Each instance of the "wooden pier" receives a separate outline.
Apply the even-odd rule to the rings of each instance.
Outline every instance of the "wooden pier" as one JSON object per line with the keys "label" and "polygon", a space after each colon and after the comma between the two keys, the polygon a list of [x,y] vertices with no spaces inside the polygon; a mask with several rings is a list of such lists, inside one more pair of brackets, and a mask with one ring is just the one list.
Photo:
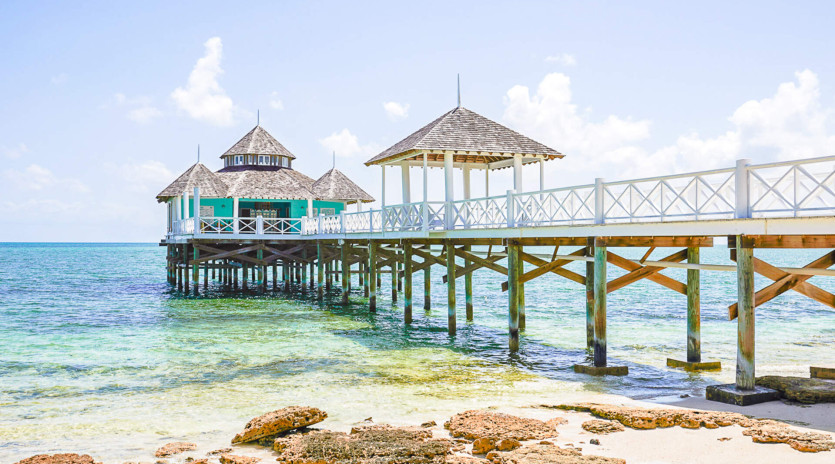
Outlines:
{"label": "wooden pier", "polygon": [[[198,293],[211,278],[231,289],[267,289],[271,277],[273,291],[287,291],[293,283],[322,300],[338,281],[343,305],[349,302],[355,273],[371,312],[377,310],[377,293],[383,275],[390,275],[393,302],[403,295],[403,324],[412,323],[415,300],[412,275],[423,271],[423,309],[430,310],[431,272],[441,272],[446,286],[449,336],[456,336],[460,305],[467,321],[473,320],[473,271],[495,271],[497,285],[508,294],[508,350],[518,351],[525,326],[525,289],[543,275],[556,275],[576,284],[576,291],[585,293],[585,340],[594,362],[575,366],[575,372],[596,375],[628,375],[627,366],[610,365],[607,355],[607,295],[646,280],[686,301],[688,315],[680,359],[667,359],[668,366],[694,371],[720,369],[719,363],[701,358],[701,272],[736,272],[737,302],[729,302],[728,317],[738,323],[736,383],[708,388],[707,398],[744,405],[775,398],[774,392],[755,386],[755,308],[791,289],[829,307],[835,307],[835,295],[807,282],[813,276],[835,276],[835,199],[835,156],[757,165],[745,159],[726,169],[615,182],[598,179],[592,184],[545,190],[543,162],[563,155],[540,145],[491,150],[428,144],[434,125],[485,126],[474,113],[458,108],[366,163],[381,166],[385,185],[385,166],[400,167],[404,202],[371,210],[285,219],[287,227],[275,227],[268,218],[173,217],[163,244],[168,250],[168,282],[185,292]],[[513,168],[515,188],[497,196],[489,196],[489,181],[483,198],[470,198],[470,170],[483,169],[487,177],[492,169]],[[828,250],[818,260],[793,267],[775,267],[756,256],[756,249],[790,250],[809,248]],[[701,263],[701,249],[714,246],[714,237],[727,237],[730,264]],[[442,167],[445,174],[445,201],[428,200],[427,170]],[[523,191],[522,165],[539,162],[540,176],[538,190]],[[423,200],[411,202],[410,168],[423,168]],[[453,169],[460,169],[466,198],[457,201],[453,196]],[[686,278],[681,282],[660,272],[669,268],[686,269]],[[641,259],[626,259],[620,249],[644,249]],[[755,273],[774,281],[760,290],[754,287]],[[463,280],[465,302],[456,301],[456,282]],[[585,262],[585,272],[572,271],[565,266],[576,261]],[[200,187],[193,188],[194,211],[199,212]],[[608,267],[621,268],[626,273],[609,280]],[[501,129],[489,128],[490,137],[502,138]],[[658,257],[657,248],[675,249],[673,253]]]}

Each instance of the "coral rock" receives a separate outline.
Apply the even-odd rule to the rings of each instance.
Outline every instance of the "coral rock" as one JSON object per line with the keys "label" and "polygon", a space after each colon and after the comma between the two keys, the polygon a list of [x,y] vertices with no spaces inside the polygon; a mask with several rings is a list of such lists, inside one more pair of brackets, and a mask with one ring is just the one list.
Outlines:
{"label": "coral rock", "polygon": [[473,447],[472,454],[485,454],[495,449],[496,449],[497,441],[494,437],[482,437],[477,439],[473,443]]}
{"label": "coral rock", "polygon": [[589,455],[584,455],[579,451],[575,449],[564,449],[554,445],[535,444],[537,445],[526,446],[510,452],[496,452],[490,453],[487,457],[493,464],[626,464],[625,460],[621,459],[604,457]]}
{"label": "coral rock", "polygon": [[745,427],[749,427],[756,421],[741,414],[725,412],[701,411],[682,409],[650,408],[631,407],[590,403],[582,403],[574,405],[558,405],[559,409],[573,410],[590,413],[601,418],[617,421],[626,426],[637,429],[649,429],[679,426],[686,428],[714,428],[727,426],[735,424]]}
{"label": "coral rock", "polygon": [[560,417],[555,417],[546,421],[546,424],[555,429],[559,426],[564,425],[568,423],[568,420],[564,418]]}
{"label": "coral rock", "polygon": [[625,430],[624,426],[617,422],[598,420],[591,420],[583,423],[581,426],[586,431],[597,434],[606,434],[623,431]]}
{"label": "coral rock", "polygon": [[243,432],[236,435],[232,440],[232,444],[250,442],[267,437],[275,436],[285,432],[321,422],[327,417],[327,413],[316,408],[298,406],[294,406],[270,412],[249,421],[246,425]]}
{"label": "coral rock", "polygon": [[220,464],[255,464],[261,461],[261,458],[228,454],[223,454],[220,458]]}
{"label": "coral rock", "polygon": [[16,464],[99,464],[91,456],[86,454],[82,455],[72,453],[71,453],[49,455],[43,454],[32,456],[17,462]]}
{"label": "coral rock", "polygon": [[516,449],[522,446],[519,441],[511,438],[507,438],[501,440],[496,443],[496,449],[499,451],[511,451]]}
{"label": "coral rock", "polygon": [[182,452],[195,450],[198,446],[196,444],[187,442],[173,442],[165,445],[156,450],[154,456],[158,458],[167,457],[176,454],[182,453]]}
{"label": "coral rock", "polygon": [[474,410],[454,415],[445,425],[454,437],[463,437],[473,440],[484,437],[493,437],[499,439],[512,438],[518,440],[528,440],[548,438],[558,436],[553,428],[542,421],[535,419],[522,418],[502,413]]}
{"label": "coral rock", "polygon": [[753,441],[759,443],[786,443],[794,449],[805,452],[817,452],[835,449],[835,443],[830,435],[811,432],[802,432],[792,429],[786,424],[780,422],[769,420],[762,420],[747,430],[743,431],[743,435],[751,436]]}

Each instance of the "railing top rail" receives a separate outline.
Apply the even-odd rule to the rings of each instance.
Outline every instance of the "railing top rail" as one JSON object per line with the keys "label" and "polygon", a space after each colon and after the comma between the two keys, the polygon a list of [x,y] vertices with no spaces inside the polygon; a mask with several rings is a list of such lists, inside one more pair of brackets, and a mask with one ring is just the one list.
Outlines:
{"label": "railing top rail", "polygon": [[659,176],[608,182],[604,182],[604,186],[623,185],[643,182],[647,182],[667,180],[682,178],[701,176],[734,172],[735,168],[721,168],[723,169],[718,169],[686,173],[664,176]]}
{"label": "railing top rail", "polygon": [[804,159],[787,161],[768,163],[748,166],[750,170],[751,169],[758,169],[780,167],[794,165],[807,164],[819,162],[835,161],[835,156],[826,156],[822,157],[808,158]]}

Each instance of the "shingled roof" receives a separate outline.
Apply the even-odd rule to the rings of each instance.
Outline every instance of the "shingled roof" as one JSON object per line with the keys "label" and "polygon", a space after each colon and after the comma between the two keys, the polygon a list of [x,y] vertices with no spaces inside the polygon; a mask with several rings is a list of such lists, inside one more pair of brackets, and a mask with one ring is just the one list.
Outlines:
{"label": "shingled roof", "polygon": [[562,154],[557,151],[463,107],[457,107],[448,112],[366,162],[366,165],[379,164],[411,151],[420,152],[451,151],[481,153],[485,155],[479,159],[467,161],[484,163],[515,155],[535,155],[544,156],[548,159],[563,158]]}
{"label": "shingled roof", "polygon": [[220,157],[235,155],[279,155],[288,157],[295,160],[295,156],[264,129],[258,125],[245,135]]}
{"label": "shingled roof", "polygon": [[279,169],[277,170],[259,170],[221,171],[216,174],[228,187],[225,197],[231,197],[259,199],[302,199],[313,198],[312,187],[315,180],[297,171],[288,169]]}
{"label": "shingled roof", "polygon": [[155,197],[160,203],[170,198],[181,195],[187,190],[190,195],[195,187],[199,187],[202,195],[208,197],[222,197],[226,196],[227,186],[221,179],[218,174],[214,173],[204,165],[200,163],[196,163],[189,168],[167,187]]}
{"label": "shingled roof", "polygon": [[339,170],[332,168],[312,184],[312,190],[316,199],[339,201],[346,201],[349,205],[358,201],[365,202],[373,202],[374,198],[358,186]]}

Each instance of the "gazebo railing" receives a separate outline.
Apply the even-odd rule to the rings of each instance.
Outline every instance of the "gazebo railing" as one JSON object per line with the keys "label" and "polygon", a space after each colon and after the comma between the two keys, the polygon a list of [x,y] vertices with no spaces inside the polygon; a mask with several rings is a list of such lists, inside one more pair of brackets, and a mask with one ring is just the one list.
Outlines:
{"label": "gazebo railing", "polygon": [[[521,193],[509,191],[504,195],[447,202],[435,201],[386,206],[381,209],[297,219],[199,217],[199,234],[303,235],[408,232],[425,232],[462,229],[487,229],[643,222],[693,221],[714,219],[835,216],[835,156],[817,158],[755,165],[746,160],[739,160],[734,168],[730,168],[613,182],[598,179],[592,184]],[[175,236],[194,234],[195,218],[172,221],[171,234]]]}

